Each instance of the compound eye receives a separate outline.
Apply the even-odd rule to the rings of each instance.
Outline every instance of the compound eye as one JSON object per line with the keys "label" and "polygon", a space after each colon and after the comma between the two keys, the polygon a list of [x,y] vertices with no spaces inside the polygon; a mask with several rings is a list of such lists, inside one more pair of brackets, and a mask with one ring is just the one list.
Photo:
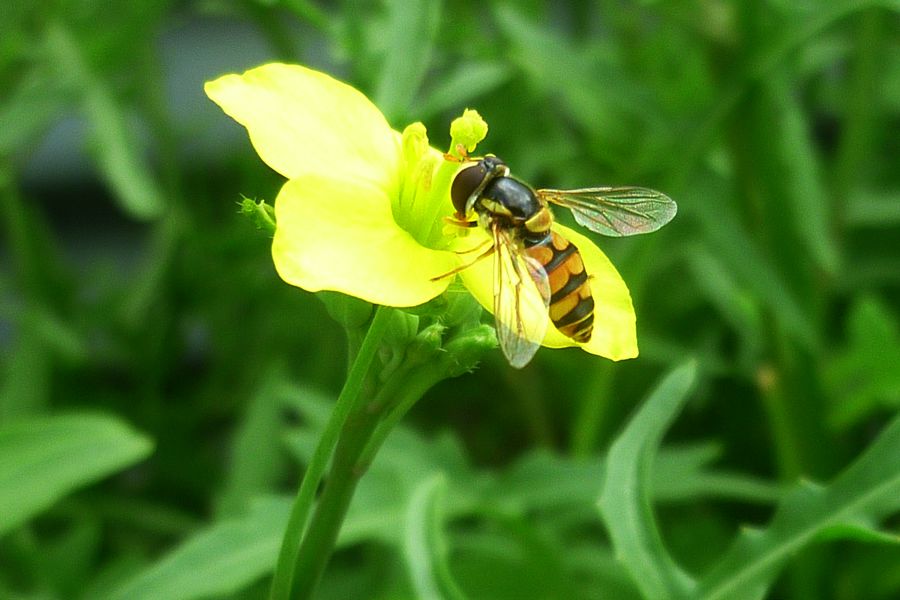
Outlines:
{"label": "compound eye", "polygon": [[469,198],[475,191],[482,182],[487,174],[487,172],[481,161],[458,172],[451,186],[451,200],[458,215],[465,215],[467,202]]}

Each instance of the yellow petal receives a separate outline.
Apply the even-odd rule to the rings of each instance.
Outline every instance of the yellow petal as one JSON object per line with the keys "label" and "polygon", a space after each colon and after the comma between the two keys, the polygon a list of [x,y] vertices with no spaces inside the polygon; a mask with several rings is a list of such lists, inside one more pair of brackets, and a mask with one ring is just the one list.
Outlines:
{"label": "yellow petal", "polygon": [[228,115],[247,128],[252,142],[260,157],[274,170],[290,179],[313,173],[326,174],[336,178],[365,179],[389,191],[397,182],[400,157],[399,134],[392,130],[379,110],[359,91],[322,73],[297,65],[271,63],[247,71],[242,75],[230,74],[205,84],[205,91]]}
{"label": "yellow petal", "polygon": [[369,182],[336,180],[319,175],[310,175],[287,181],[278,195],[275,205],[277,224],[272,251],[277,272],[286,282],[310,291],[328,290],[337,291],[378,304],[402,307],[419,305],[442,293],[453,278],[447,277],[434,282],[430,279],[451,271],[459,262],[457,255],[451,252],[430,250],[420,245],[393,221],[389,197],[381,188]]}
{"label": "yellow petal", "polygon": [[[573,243],[579,250],[591,283],[591,290],[595,303],[593,335],[587,344],[580,344],[562,334],[554,327],[549,327],[542,345],[554,348],[578,346],[588,352],[615,360],[633,358],[638,355],[634,309],[628,288],[615,268],[606,256],[589,238],[559,224],[554,224],[554,230]],[[486,259],[460,273],[464,284],[480,303],[489,311],[493,311],[493,268],[491,259]]]}

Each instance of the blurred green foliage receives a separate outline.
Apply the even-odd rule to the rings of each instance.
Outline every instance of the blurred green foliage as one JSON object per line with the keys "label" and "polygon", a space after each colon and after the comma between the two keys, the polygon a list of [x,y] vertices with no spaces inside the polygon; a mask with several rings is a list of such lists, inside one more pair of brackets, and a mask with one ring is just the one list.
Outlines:
{"label": "blurred green foliage", "polygon": [[[162,0],[31,2],[13,0],[0,6],[0,353],[0,596],[14,598],[264,598],[296,484],[345,375],[348,340],[319,299],[280,282],[270,264],[267,229],[241,214],[242,194],[272,202],[281,183],[257,158],[242,132],[202,95],[203,81],[272,60],[299,62],[330,72],[369,94],[397,128],[422,119],[439,149],[446,145],[448,121],[466,107],[477,108],[492,127],[481,151],[498,153],[525,179],[545,187],[634,184],[660,188],[680,203],[677,220],[655,235],[624,240],[597,239],[630,284],[638,315],[641,359],[613,364],[574,350],[542,351],[524,372],[511,371],[496,351],[477,371],[433,388],[392,435],[360,484],[319,598],[894,598],[900,596],[900,423],[900,63],[900,3],[895,0],[605,0],[596,2],[217,0],[178,3]],[[337,319],[363,309],[351,301]]]}

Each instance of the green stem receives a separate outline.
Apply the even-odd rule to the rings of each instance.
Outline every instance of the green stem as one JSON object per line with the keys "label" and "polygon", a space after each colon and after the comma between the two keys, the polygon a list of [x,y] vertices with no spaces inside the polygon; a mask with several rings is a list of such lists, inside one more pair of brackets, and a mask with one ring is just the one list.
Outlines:
{"label": "green stem", "polygon": [[299,19],[308,23],[316,29],[327,34],[332,38],[336,28],[334,27],[335,20],[325,11],[321,9],[312,2],[308,0],[286,0],[282,3],[287,9],[295,14]]}
{"label": "green stem", "polygon": [[362,471],[359,467],[358,458],[378,421],[378,413],[364,413],[351,416],[341,434],[335,453],[332,468],[309,528],[302,542],[295,566],[291,598],[298,599],[310,598],[318,583],[330,558],[339,532]]}
{"label": "green stem", "polygon": [[768,336],[772,345],[772,363],[768,368],[772,369],[772,373],[766,373],[759,381],[761,399],[771,433],[780,481],[791,482],[809,472],[809,464],[804,452],[803,435],[802,427],[792,414],[791,407],[800,400],[790,394],[792,375],[790,361],[787,357],[791,352],[786,346],[787,342],[777,327],[772,327]]}
{"label": "green stem", "polygon": [[610,408],[610,396],[614,372],[612,363],[604,362],[597,366],[589,381],[584,387],[586,391],[581,396],[577,417],[572,426],[572,436],[570,442],[570,451],[573,456],[580,457],[586,457],[592,455],[600,445],[601,433],[606,423]]}
{"label": "green stem", "polygon": [[356,405],[367,373],[390,321],[392,309],[379,306],[353,364],[350,369],[346,381],[311,459],[292,508],[288,524],[283,538],[270,593],[271,600],[286,600],[291,597],[293,566],[297,562],[302,538],[313,501],[328,462],[337,443],[339,434],[352,410]]}
{"label": "green stem", "polygon": [[58,270],[61,261],[57,260],[42,216],[21,197],[10,165],[0,156],[0,207],[0,228],[6,235],[6,248],[14,273],[11,279],[14,291],[20,293],[24,310],[19,310],[16,302],[8,318],[19,327],[19,335],[5,368],[6,376],[0,385],[0,422],[24,415],[41,412],[47,406],[50,396],[49,384],[52,361],[47,336],[39,332],[42,312],[52,314],[65,305],[64,294],[58,293],[64,280]]}
{"label": "green stem", "polygon": [[28,198],[23,198],[11,163],[0,156],[0,207],[0,228],[5,234],[5,245],[13,270],[12,282],[22,291],[25,306],[44,304],[56,307],[60,306],[59,289],[68,281],[59,267],[62,262],[57,254],[52,233],[43,214],[35,209],[35,205],[28,202]]}
{"label": "green stem", "polygon": [[390,399],[405,396],[410,387],[409,371],[401,367],[388,380],[372,400],[364,405],[358,401],[341,429],[330,472],[308,529],[302,540],[295,564],[290,599],[307,599],[311,597],[326,567],[336,542],[340,529],[358,483],[368,464],[363,458],[366,449],[383,416],[385,407],[394,403]]}
{"label": "green stem", "polygon": [[445,359],[432,366],[426,367],[424,371],[416,371],[409,374],[405,379],[404,386],[388,410],[387,414],[378,424],[364,449],[359,462],[364,465],[370,464],[378,450],[394,427],[399,421],[422,396],[433,386],[448,376],[449,360]]}
{"label": "green stem", "polygon": [[842,223],[846,199],[859,179],[858,175],[866,159],[866,152],[872,151],[871,139],[878,103],[880,76],[884,66],[883,61],[885,40],[882,15],[878,8],[870,8],[860,14],[857,25],[854,62],[846,95],[842,133],[832,172],[833,192],[837,211],[838,223]]}

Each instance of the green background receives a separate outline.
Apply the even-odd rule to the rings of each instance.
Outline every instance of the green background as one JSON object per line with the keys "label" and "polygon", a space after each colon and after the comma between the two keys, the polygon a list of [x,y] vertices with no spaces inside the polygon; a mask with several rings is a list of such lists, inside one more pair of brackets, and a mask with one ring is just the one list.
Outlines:
{"label": "green background", "polygon": [[18,2],[0,6],[0,598],[264,598],[292,494],[346,372],[346,336],[316,296],[281,283],[272,266],[267,235],[239,212],[240,195],[272,201],[283,181],[258,160],[243,131],[202,95],[203,81],[275,60],[303,63],[345,80],[370,96],[397,129],[421,119],[436,147],[445,149],[450,119],[476,107],[491,127],[480,151],[500,154],[518,175],[540,187],[636,184],[663,190],[680,204],[677,219],[655,235],[617,240],[593,238],[617,265],[635,298],[641,358],[616,364],[575,350],[542,350],[524,371],[513,371],[494,350],[474,372],[436,386],[403,421],[361,483],[319,598],[895,598],[900,596],[900,436],[894,416],[900,407],[900,5],[896,0],[601,1],[594,3],[456,1]]}

